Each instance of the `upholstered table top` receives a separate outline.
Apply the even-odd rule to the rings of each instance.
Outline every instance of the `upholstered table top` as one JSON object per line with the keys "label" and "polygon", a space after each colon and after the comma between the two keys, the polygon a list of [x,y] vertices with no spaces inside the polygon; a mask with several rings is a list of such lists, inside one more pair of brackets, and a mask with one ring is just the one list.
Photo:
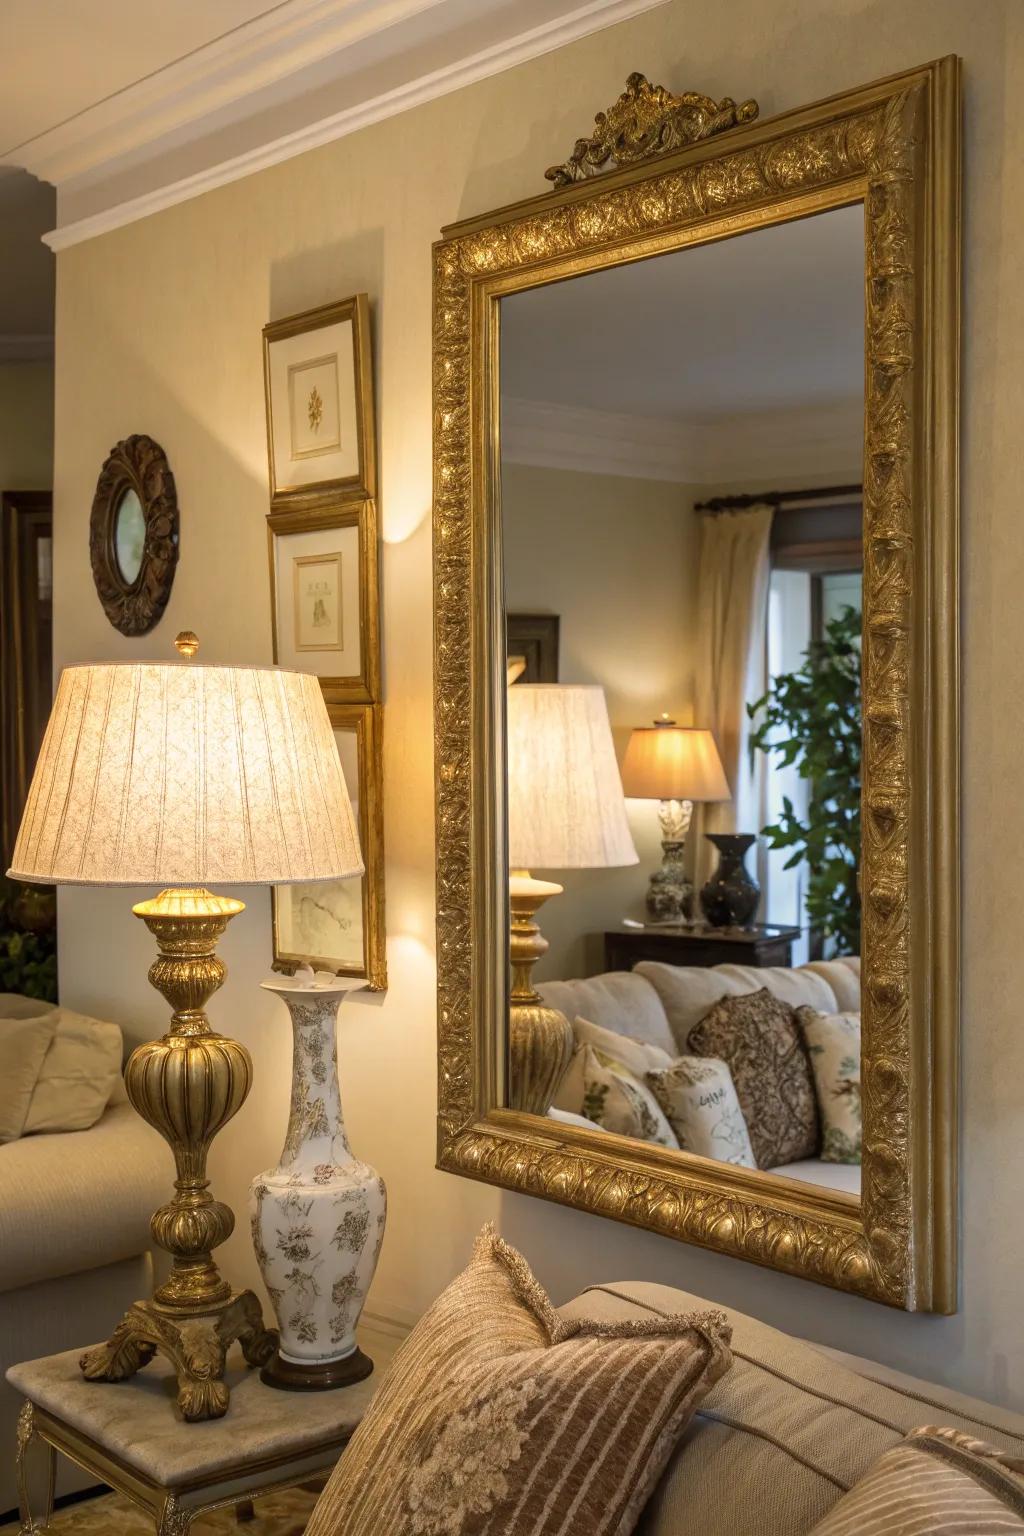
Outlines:
{"label": "upholstered table top", "polygon": [[382,1351],[375,1348],[376,1370],[367,1380],[336,1391],[285,1392],[261,1384],[258,1371],[247,1368],[237,1347],[229,1353],[225,1379],[232,1391],[228,1414],[218,1420],[192,1424],[183,1422],[174,1405],[176,1383],[171,1365],[158,1355],[131,1380],[120,1383],[87,1382],[78,1365],[82,1348],[15,1365],[6,1372],[8,1382],[34,1406],[149,1483],[174,1492],[228,1483],[236,1476],[251,1484],[253,1467],[265,1467],[272,1476],[287,1464],[320,1459],[341,1447],[357,1426],[374,1392],[383,1364]]}

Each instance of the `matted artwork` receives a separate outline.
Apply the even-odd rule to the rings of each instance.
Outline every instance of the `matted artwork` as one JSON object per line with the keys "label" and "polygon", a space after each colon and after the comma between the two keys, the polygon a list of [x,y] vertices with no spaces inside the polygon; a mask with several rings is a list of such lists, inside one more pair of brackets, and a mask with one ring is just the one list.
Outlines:
{"label": "matted artwork", "polygon": [[386,988],[384,905],[383,830],[381,804],[380,706],[333,704],[328,697],[328,707],[346,783],[356,817],[365,869],[363,876],[342,881],[274,887],[274,960],[276,968],[290,968],[301,961],[345,976],[366,977],[373,991]]}
{"label": "matted artwork", "polygon": [[368,298],[364,294],[267,324],[263,331],[269,467],[272,508],[279,510],[331,500],[367,498],[375,495],[375,437]]}
{"label": "matted artwork", "polygon": [[343,554],[337,552],[292,556],[294,645],[296,652],[344,651],[342,568]]}
{"label": "matted artwork", "polygon": [[379,697],[379,643],[378,580],[375,507],[371,501],[356,505],[342,504],[269,515],[269,528],[275,663],[315,674],[338,701],[373,702]]}

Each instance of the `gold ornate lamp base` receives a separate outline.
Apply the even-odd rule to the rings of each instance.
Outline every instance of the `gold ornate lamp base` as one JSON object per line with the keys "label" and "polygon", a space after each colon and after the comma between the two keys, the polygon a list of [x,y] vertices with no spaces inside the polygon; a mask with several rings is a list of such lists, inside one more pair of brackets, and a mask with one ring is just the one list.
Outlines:
{"label": "gold ornate lamp base", "polygon": [[546,1114],[573,1053],[574,1037],[571,1025],[562,1013],[545,1005],[530,979],[534,964],[549,948],[533,916],[547,898],[562,893],[561,885],[532,878],[527,871],[511,871],[510,884],[512,982],[510,996],[509,1040],[509,1107],[537,1115]]}
{"label": "gold ornate lamp base", "polygon": [[178,1405],[186,1421],[218,1418],[227,1411],[230,1393],[223,1379],[226,1350],[238,1339],[248,1364],[264,1366],[276,1350],[277,1332],[264,1327],[260,1302],[252,1291],[234,1293],[217,1269],[211,1251],[226,1240],[235,1226],[232,1210],[211,1195],[205,1169],[210,1142],[245,1102],[252,1080],[252,1061],[244,1046],[211,1030],[203,1007],[223,982],[227,970],[214,951],[229,919],[244,910],[244,903],[199,889],[170,889],[132,909],[156,937],[159,952],[148,977],[173,1008],[170,1030],[161,1040],[142,1045],[130,1057],[124,1078],[132,1106],[171,1145],[176,1165],[175,1197],[155,1212],[150,1223],[154,1242],[173,1257],[172,1273],[149,1300],[133,1304],[107,1343],[84,1353],[80,1367],[89,1380],[116,1381],[128,1378],[160,1352],[172,1362],[178,1378]]}

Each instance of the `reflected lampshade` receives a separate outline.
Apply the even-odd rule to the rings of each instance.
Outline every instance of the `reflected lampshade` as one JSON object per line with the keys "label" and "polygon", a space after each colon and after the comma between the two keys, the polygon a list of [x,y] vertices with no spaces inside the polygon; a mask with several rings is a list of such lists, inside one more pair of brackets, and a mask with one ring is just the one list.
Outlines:
{"label": "reflected lampshade", "polygon": [[508,782],[509,860],[511,869],[566,869],[628,866],[639,862],[626,817],[623,792],[603,690],[596,686],[518,684],[508,689]]}
{"label": "reflected lampshade", "polygon": [[622,777],[625,795],[631,798],[668,800],[723,801],[732,797],[712,732],[706,729],[677,727],[672,721],[635,729],[631,735],[623,765]]}
{"label": "reflected lampshade", "polygon": [[272,884],[343,879],[363,872],[356,824],[325,703],[316,677],[280,669],[207,666],[191,663],[70,666],[62,674],[29,793],[9,874],[25,882],[124,886],[191,887],[212,884]]}

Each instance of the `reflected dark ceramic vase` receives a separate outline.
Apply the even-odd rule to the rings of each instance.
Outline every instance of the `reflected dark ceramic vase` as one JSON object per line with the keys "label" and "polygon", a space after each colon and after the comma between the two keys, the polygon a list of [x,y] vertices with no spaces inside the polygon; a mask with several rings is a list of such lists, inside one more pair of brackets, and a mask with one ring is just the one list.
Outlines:
{"label": "reflected dark ceramic vase", "polygon": [[756,842],[756,836],[749,834],[704,834],[719,851],[718,867],[700,891],[700,904],[707,922],[714,928],[745,927],[750,923],[757,909],[761,889],[745,867],[745,855]]}

